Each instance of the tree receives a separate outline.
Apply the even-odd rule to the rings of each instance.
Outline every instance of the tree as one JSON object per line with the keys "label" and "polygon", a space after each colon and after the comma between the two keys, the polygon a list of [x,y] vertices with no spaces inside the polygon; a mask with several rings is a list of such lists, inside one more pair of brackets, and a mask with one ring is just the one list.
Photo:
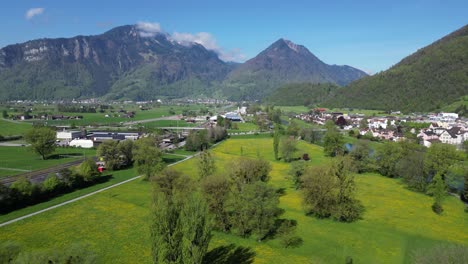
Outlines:
{"label": "tree", "polygon": [[85,182],[93,182],[99,175],[98,167],[97,166],[94,160],[90,158],[86,158],[80,165],[78,169],[79,173],[82,177]]}
{"label": "tree", "polygon": [[146,180],[160,171],[164,168],[164,164],[162,160],[162,153],[157,147],[155,138],[151,137],[146,137],[137,140],[134,144],[133,152],[132,153],[135,164],[137,168],[138,173],[142,174],[144,179]]}
{"label": "tree", "polygon": [[360,121],[359,126],[359,128],[362,129],[368,128],[368,120],[365,118],[364,118]]}
{"label": "tree", "polygon": [[209,144],[209,139],[208,132],[205,128],[205,130],[200,130],[198,131],[192,130],[189,134],[186,141],[185,148],[186,150],[191,151],[200,151],[208,148]]}
{"label": "tree", "polygon": [[198,161],[197,163],[199,178],[202,179],[213,174],[216,170],[214,158],[210,155],[212,154],[206,150],[203,150],[198,157]]}
{"label": "tree", "polygon": [[273,138],[273,146],[275,159],[278,160],[279,158],[279,152],[278,154],[279,149],[280,135],[279,127],[277,124],[275,127]]}
{"label": "tree", "polygon": [[209,211],[213,214],[214,218],[214,227],[218,230],[226,232],[230,229],[229,217],[229,213],[227,209],[227,205],[230,194],[231,184],[227,177],[219,175],[210,175],[202,180],[202,190],[208,205]]}
{"label": "tree", "polygon": [[288,127],[287,126],[286,134],[292,136],[297,137],[299,134],[300,128],[296,121],[295,120],[291,120]]}
{"label": "tree", "polygon": [[384,142],[381,146],[377,154],[377,162],[378,170],[382,175],[390,177],[394,177],[398,176],[397,169],[396,165],[397,165],[402,156],[402,150],[401,145],[393,142]]}
{"label": "tree", "polygon": [[335,157],[333,156],[342,155],[344,152],[344,141],[343,137],[336,127],[332,120],[328,120],[325,125],[327,130],[324,137],[324,151],[325,155]]}
{"label": "tree", "polygon": [[118,147],[119,142],[111,140],[109,140],[102,142],[98,147],[97,152],[97,156],[102,158],[104,160],[106,168],[109,170],[116,170],[120,168],[122,166],[121,161],[121,154]]}
{"label": "tree", "polygon": [[440,144],[434,144],[428,149],[425,157],[426,173],[432,176],[437,174],[441,174],[443,178],[450,167],[459,160],[462,160],[462,158],[456,149],[456,147],[452,145],[439,143]]}
{"label": "tree", "polygon": [[303,160],[299,160],[291,163],[289,172],[288,173],[291,177],[296,189],[299,189],[301,184],[301,178],[305,171],[307,167],[307,163]]}
{"label": "tree", "polygon": [[360,173],[365,172],[371,169],[372,166],[370,157],[371,149],[367,140],[358,140],[354,145],[352,149],[351,148],[350,156],[354,161],[358,173]]}
{"label": "tree", "polygon": [[130,140],[123,140],[125,141],[120,141],[118,145],[118,151],[120,155],[120,159],[124,166],[128,166],[132,164],[133,160],[133,145],[134,141]]}
{"label": "tree", "polygon": [[183,176],[179,173],[171,170],[164,170],[153,182],[153,192],[151,233],[152,253],[153,263],[201,263],[204,256],[207,250],[211,236],[211,224],[208,212],[208,208],[205,202],[200,195],[187,189],[187,176]]}
{"label": "tree", "polygon": [[5,110],[3,110],[2,113],[2,117],[4,118],[8,118],[8,112]]}
{"label": "tree", "polygon": [[402,157],[397,164],[396,169],[398,176],[403,178],[404,182],[407,184],[409,188],[420,192],[425,192],[427,185],[427,177],[424,170],[424,152],[420,151],[416,151]]}
{"label": "tree", "polygon": [[268,175],[271,170],[271,166],[269,162],[265,160],[261,159],[240,158],[228,166],[228,174],[233,181],[236,185],[240,191],[246,184],[250,184],[258,181],[267,182],[269,179],[269,175]]}
{"label": "tree", "polygon": [[297,150],[297,142],[294,138],[290,137],[289,138],[283,139],[281,142],[281,151],[282,157],[285,162],[290,162],[294,159],[294,155]]}
{"label": "tree", "polygon": [[296,235],[297,221],[293,220],[283,220],[281,224],[277,231],[278,236],[280,237],[280,241],[283,247],[286,248],[293,248],[301,246],[303,242],[302,238]]}
{"label": "tree", "polygon": [[43,181],[41,185],[43,193],[44,192],[46,192],[51,193],[57,190],[61,184],[60,180],[58,178],[55,174],[52,173]]}
{"label": "tree", "polygon": [[46,127],[34,127],[25,134],[25,139],[31,146],[32,150],[41,156],[44,161],[47,155],[52,154],[55,150],[56,132],[50,128]]}
{"label": "tree", "polygon": [[332,165],[323,166],[315,169],[308,168],[305,172],[302,178],[302,187],[303,199],[306,210],[306,214],[311,214],[321,218],[331,217],[338,221],[347,222],[357,221],[362,213],[363,208],[360,202],[354,198],[355,194],[355,187],[354,178],[350,172],[352,165],[349,158],[341,157],[333,161]]}
{"label": "tree", "polygon": [[231,207],[230,221],[235,232],[239,235],[245,237],[251,234],[255,234],[258,241],[261,241],[274,227],[276,217],[279,211],[278,209],[279,199],[278,195],[275,190],[264,182],[257,181],[246,185],[241,190],[237,189],[233,189],[233,199],[230,201]]}
{"label": "tree", "polygon": [[437,174],[433,179],[432,183],[430,184],[428,189],[428,193],[432,195],[434,199],[434,202],[432,206],[433,211],[438,214],[441,214],[443,211],[442,203],[446,193],[446,186],[443,179],[442,178],[441,174]]}
{"label": "tree", "polygon": [[303,201],[305,208],[307,214],[311,214],[320,218],[325,218],[330,217],[333,209],[336,205],[337,201],[336,192],[336,183],[337,179],[333,177],[330,166],[323,166],[312,169],[307,169],[302,177],[302,189]]}

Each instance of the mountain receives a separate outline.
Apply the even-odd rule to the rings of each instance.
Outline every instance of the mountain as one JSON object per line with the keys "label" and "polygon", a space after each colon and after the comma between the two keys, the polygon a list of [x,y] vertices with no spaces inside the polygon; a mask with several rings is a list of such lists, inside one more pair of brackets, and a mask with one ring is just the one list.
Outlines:
{"label": "mountain", "polygon": [[468,95],[468,25],[465,26],[407,57],[386,71],[359,80],[340,90],[335,97],[327,101],[324,105],[331,107],[344,107],[389,110],[401,110],[406,112],[439,110],[442,106],[450,104],[464,96]]}
{"label": "mountain", "polygon": [[335,93],[340,87],[336,85],[329,83],[313,84],[315,83],[294,83],[290,84],[287,84],[280,87],[267,97],[266,101],[271,104],[283,106],[294,106],[299,105],[310,106],[314,105],[319,104],[324,101],[335,95]]}
{"label": "mountain", "polygon": [[79,36],[71,38],[41,39],[5,47],[0,50],[0,100],[23,99],[67,99],[105,96],[110,99],[126,98],[131,99],[143,99],[154,98],[158,96],[179,97],[212,93],[214,84],[221,82],[233,67],[220,60],[215,52],[206,49],[201,45],[194,43],[183,45],[171,40],[170,36],[164,33],[157,33],[149,36],[142,34],[137,25],[118,27],[98,36]]}
{"label": "mountain", "polygon": [[127,25],[112,29],[102,34],[93,36],[78,36],[70,38],[44,39],[33,40],[25,43],[10,45],[0,49],[0,100],[33,99],[54,99],[93,98],[145,100],[163,98],[200,97],[226,97],[237,100],[252,99],[262,99],[283,84],[302,82],[345,84],[365,76],[364,72],[348,66],[326,65],[304,47],[283,39],[278,40],[267,49],[254,58],[242,64],[221,61],[216,52],[209,50],[197,43],[178,43],[169,34],[162,32],[148,32],[136,25]]}
{"label": "mountain", "polygon": [[329,65],[323,62],[314,55],[304,46],[295,44],[288,40],[280,39],[252,59],[249,60],[230,72],[223,84],[224,92],[230,99],[237,100],[246,100],[261,99],[283,85],[289,83],[311,82],[312,83],[331,83],[339,85],[344,85],[368,75],[364,72],[349,66],[345,66]]}

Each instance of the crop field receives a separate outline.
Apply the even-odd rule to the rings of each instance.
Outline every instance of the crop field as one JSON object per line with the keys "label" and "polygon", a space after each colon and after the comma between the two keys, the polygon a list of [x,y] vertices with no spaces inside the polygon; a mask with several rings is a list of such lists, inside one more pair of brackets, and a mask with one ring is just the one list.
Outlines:
{"label": "crop field", "polygon": [[94,156],[96,151],[92,149],[60,148],[56,148],[56,150],[48,159],[44,160],[41,159],[40,155],[33,153],[29,147],[6,147],[0,146],[0,177],[10,176],[20,174],[28,171],[42,169],[72,161],[85,156]]}
{"label": "crop field", "polygon": [[30,123],[20,122],[14,122],[6,120],[0,119],[0,135],[5,136],[19,135],[23,135],[26,132],[32,127]]}
{"label": "crop field", "polygon": [[[243,254],[248,255],[254,254],[254,263],[344,263],[347,256],[352,257],[355,263],[408,263],[412,249],[429,247],[441,243],[457,243],[468,245],[468,214],[463,212],[464,206],[456,197],[448,197],[444,202],[444,213],[438,216],[431,211],[432,198],[425,195],[409,191],[399,181],[374,174],[357,175],[356,180],[358,193],[357,198],[361,200],[366,209],[362,220],[352,223],[343,223],[306,216],[303,212],[300,192],[296,191],[286,174],[290,166],[286,163],[274,161],[271,137],[246,138],[234,137],[212,149],[220,173],[233,160],[240,156],[256,158],[261,157],[271,162],[273,167],[269,184],[278,188],[285,188],[285,193],[280,199],[280,205],[285,211],[281,218],[294,219],[298,222],[298,233],[305,242],[300,248],[286,249],[282,247],[277,239],[258,242],[253,238],[242,238],[229,234],[215,232],[209,249],[225,246],[243,247]],[[0,228],[0,242],[10,240],[19,242],[25,247],[34,249],[67,245],[74,242],[88,243],[99,256],[99,261],[105,263],[151,263],[149,229],[150,184],[137,180],[117,187],[82,200]],[[300,142],[298,154],[308,153],[314,166],[326,163],[331,160],[323,156],[321,147]],[[196,158],[173,166],[179,170],[196,177],[195,165]]]}

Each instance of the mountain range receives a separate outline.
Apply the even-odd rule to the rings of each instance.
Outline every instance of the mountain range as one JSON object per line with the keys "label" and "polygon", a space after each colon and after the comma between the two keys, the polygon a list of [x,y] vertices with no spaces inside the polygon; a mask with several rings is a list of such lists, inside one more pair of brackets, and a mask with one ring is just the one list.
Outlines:
{"label": "mountain range", "polygon": [[347,66],[328,65],[321,61],[303,46],[295,44],[285,39],[278,40],[256,57],[241,64],[221,61],[217,53],[197,43],[179,43],[173,40],[169,34],[160,32],[151,35],[141,31],[137,25],[129,25],[115,28],[97,36],[78,36],[71,38],[45,39],[32,40],[25,43],[6,46],[0,50],[0,100],[25,99],[65,99],[99,97],[107,99],[123,99],[144,100],[161,98],[201,97],[222,97],[234,100],[260,100],[282,85],[293,82],[333,83],[339,85],[345,85],[367,75],[363,71]]}

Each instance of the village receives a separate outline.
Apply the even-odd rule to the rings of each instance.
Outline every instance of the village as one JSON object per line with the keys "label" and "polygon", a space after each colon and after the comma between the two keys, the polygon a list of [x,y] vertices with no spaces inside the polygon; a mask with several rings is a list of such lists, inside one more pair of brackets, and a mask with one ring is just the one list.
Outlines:
{"label": "village", "polygon": [[353,114],[348,114],[340,112],[331,112],[323,108],[316,108],[307,113],[301,113],[294,117],[303,121],[320,125],[324,125],[327,120],[333,120],[338,127],[345,131],[351,131],[358,130],[360,136],[365,136],[376,139],[394,141],[400,141],[405,140],[405,134],[401,127],[410,127],[409,132],[415,136],[420,144],[429,147],[434,143],[442,143],[454,145],[461,150],[464,141],[468,141],[468,119],[461,117],[455,113],[433,113],[423,114],[403,115],[399,112],[393,112],[394,115],[384,116],[373,116],[369,117],[359,113]]}

